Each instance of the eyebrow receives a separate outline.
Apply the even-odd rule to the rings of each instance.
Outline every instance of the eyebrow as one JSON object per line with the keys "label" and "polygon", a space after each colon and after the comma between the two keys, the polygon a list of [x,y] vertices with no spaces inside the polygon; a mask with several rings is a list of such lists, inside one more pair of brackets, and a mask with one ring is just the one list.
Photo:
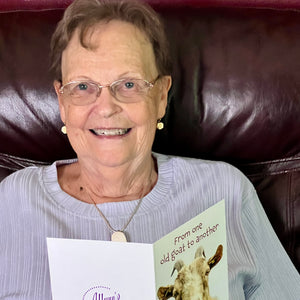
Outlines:
{"label": "eyebrow", "polygon": [[[130,72],[132,71],[126,71],[128,72],[121,73],[117,78],[112,81],[110,82],[112,82],[123,79],[124,78],[130,78],[143,79],[143,78],[140,73]],[[81,75],[80,76],[76,76],[75,78],[68,80],[65,84],[72,81],[91,81],[97,83],[99,83],[104,84],[99,81],[93,79],[87,76]]]}

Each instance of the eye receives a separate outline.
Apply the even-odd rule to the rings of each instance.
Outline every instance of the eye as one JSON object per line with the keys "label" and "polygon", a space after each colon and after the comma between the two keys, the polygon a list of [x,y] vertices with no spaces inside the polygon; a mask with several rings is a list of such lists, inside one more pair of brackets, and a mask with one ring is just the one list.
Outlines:
{"label": "eye", "polygon": [[82,92],[89,91],[91,90],[93,85],[91,83],[85,82],[81,82],[76,84],[75,84],[73,88],[74,91],[78,92]]}
{"label": "eye", "polygon": [[129,97],[133,96],[137,93],[139,93],[141,88],[139,82],[139,80],[133,79],[123,79],[116,82],[111,87],[113,92],[125,97]]}
{"label": "eye", "polygon": [[142,92],[145,88],[145,85],[143,80],[137,79],[123,79],[119,84],[119,90],[120,92],[129,93],[127,92],[134,93],[138,93]]}
{"label": "eye", "polygon": [[74,84],[70,86],[70,91],[71,95],[76,96],[85,96],[89,94],[93,94],[97,92],[97,85],[91,82],[80,82],[78,83],[74,83]]}
{"label": "eye", "polygon": [[79,90],[87,90],[88,88],[88,84],[86,83],[79,83],[77,87]]}
{"label": "eye", "polygon": [[147,86],[145,85],[145,81],[141,79],[127,78],[126,78],[118,80],[111,85],[111,91],[113,94],[117,99],[118,100],[122,102],[133,102],[140,101],[142,96],[144,96],[146,91],[147,91]]}
{"label": "eye", "polygon": [[128,81],[124,83],[124,86],[128,89],[132,89],[135,85],[136,84],[132,81]]}

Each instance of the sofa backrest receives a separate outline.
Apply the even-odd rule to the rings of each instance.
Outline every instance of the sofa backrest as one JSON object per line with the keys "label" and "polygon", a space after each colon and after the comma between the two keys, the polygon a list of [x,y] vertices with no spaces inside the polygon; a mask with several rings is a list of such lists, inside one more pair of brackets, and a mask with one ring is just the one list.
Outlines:
{"label": "sofa backrest", "polygon": [[[240,168],[255,185],[262,203],[274,228],[296,267],[300,269],[300,110],[300,1],[249,1],[221,1],[148,0],[159,11],[164,19],[173,59],[173,86],[170,93],[168,110],[164,120],[166,129],[157,133],[153,151],[184,156],[226,161]],[[15,170],[34,164],[48,164],[55,160],[74,157],[75,155],[66,138],[60,131],[62,124],[49,70],[49,39],[65,8],[70,1],[14,0],[0,3],[0,136],[2,141],[0,145],[0,180]]]}

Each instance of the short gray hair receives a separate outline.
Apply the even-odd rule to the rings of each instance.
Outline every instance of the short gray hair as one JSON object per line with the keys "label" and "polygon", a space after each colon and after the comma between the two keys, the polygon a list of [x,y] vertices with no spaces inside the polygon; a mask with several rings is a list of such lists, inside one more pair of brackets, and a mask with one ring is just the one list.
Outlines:
{"label": "short gray hair", "polygon": [[58,24],[51,41],[51,70],[56,80],[62,80],[61,65],[62,54],[70,41],[75,30],[79,28],[80,41],[82,46],[86,48],[90,48],[85,41],[86,32],[99,22],[108,22],[112,20],[118,20],[130,23],[134,25],[146,35],[152,45],[155,57],[156,66],[160,75],[171,75],[171,62],[168,44],[162,22],[159,16],[148,4],[133,0],[75,0],[65,11],[63,18]]}

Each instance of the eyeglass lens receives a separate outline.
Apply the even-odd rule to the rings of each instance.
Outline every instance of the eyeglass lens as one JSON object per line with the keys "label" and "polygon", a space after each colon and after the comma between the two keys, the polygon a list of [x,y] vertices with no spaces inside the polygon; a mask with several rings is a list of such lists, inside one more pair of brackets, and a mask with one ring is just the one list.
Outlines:
{"label": "eyeglass lens", "polygon": [[147,81],[140,79],[123,79],[112,83],[113,84],[102,86],[97,84],[93,82],[75,82],[65,85],[64,88],[65,89],[64,93],[69,96],[72,102],[76,105],[84,105],[92,103],[99,97],[103,88],[109,88],[112,95],[114,97],[119,101],[124,102],[137,102],[142,101],[149,88],[151,88],[153,85]]}

